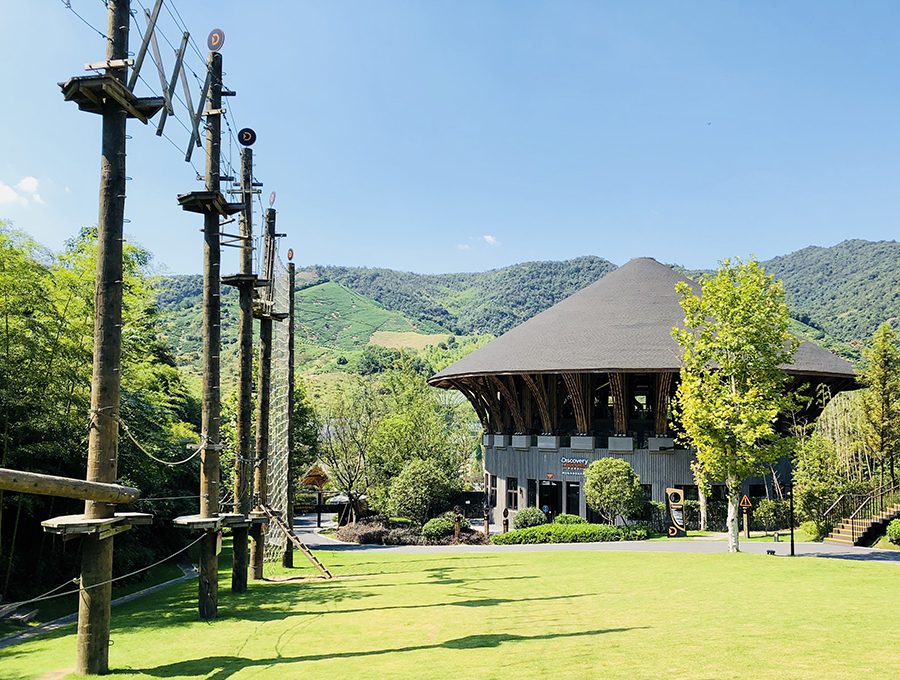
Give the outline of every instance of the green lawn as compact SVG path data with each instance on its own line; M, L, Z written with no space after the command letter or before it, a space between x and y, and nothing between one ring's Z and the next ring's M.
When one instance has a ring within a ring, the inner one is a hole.
M493 678L749 678L896 678L900 672L900 633L893 624L900 606L897 565L826 559L717 554L586 552L405 554L367 553L320 553L320 557L339 578L331 581L295 579L251 584L251 593L235 597L228 593L229 574L223 570L218 621L199 622L196 613L196 581L114 609L110 661L114 678L310 679ZM74 666L74 626L49 636L0 651L0 676L5 680L39 677Z

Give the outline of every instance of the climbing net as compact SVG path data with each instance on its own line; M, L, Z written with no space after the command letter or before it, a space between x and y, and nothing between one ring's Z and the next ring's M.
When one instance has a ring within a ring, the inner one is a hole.
M279 321L273 321L269 427L269 447L267 471L268 505L284 518L288 518L289 500L289 441L288 437L289 423L289 354L288 339L290 318ZM273 312L286 314L289 309L289 275L279 256L274 259L273 284ZM286 539L274 524L270 524L265 543L265 562L280 561Z

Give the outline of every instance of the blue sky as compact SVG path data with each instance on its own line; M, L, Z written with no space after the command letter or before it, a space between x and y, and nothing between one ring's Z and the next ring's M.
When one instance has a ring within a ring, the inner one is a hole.
M486 270L519 262L596 255L620 264L641 255L700 269L732 256L767 258L812 245L830 246L846 239L895 240L900 216L900 41L900 2L729 2L333 1L249 2L165 0L181 16L205 59L206 36L213 27L224 30L225 85L239 94L227 100L230 125L256 129L255 177L264 184L262 202L275 190L278 227L298 262L391 268L426 273ZM55 250L97 217L101 119L63 101L56 83L84 73L84 64L105 58L105 40L59 0L1 1L0 43L3 139L0 143L0 216ZM188 134L176 120L165 126L171 141L155 136L155 127L129 122L127 232L172 273L201 272L202 218L179 210L176 195L201 188L194 171L204 169L201 149L191 165L183 161ZM105 32L106 11L102 0L71 0L71 6L85 21ZM164 9L159 29L174 44L181 37L175 19ZM145 64L139 95L160 87L152 63ZM192 50L187 63L200 76L205 62ZM238 165L238 145L225 140L224 154ZM172 49L160 39L167 73L173 66ZM223 272L238 268L233 251L226 251ZM140 45L132 28L132 50Z

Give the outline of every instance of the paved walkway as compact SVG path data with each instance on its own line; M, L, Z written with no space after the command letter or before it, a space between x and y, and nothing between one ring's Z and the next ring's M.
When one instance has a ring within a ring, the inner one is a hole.
M727 541L688 539L565 544L510 545L504 546L495 545L479 546L466 545L448 546L389 546L348 544L317 534L316 517L313 513L295 518L294 528L300 539L313 550L332 551L356 551L410 553L462 553L466 552L485 553L563 551L623 551L646 552L723 553L728 551ZM795 543L795 555L799 556L900 563L900 551L880 550L827 543ZM791 547L789 535L780 543L769 542L743 541L739 545L742 552L765 555L770 550L775 550L775 556L789 556ZM335 522L325 520L323 515L322 528L335 528ZM500 529L492 524L491 533L497 533Z

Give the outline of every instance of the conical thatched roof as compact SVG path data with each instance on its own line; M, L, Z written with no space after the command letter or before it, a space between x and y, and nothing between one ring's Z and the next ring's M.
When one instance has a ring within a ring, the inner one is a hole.
M675 287L678 281L686 281L699 292L699 285L650 258L636 258L589 286L532 318L433 376L429 382L436 385L455 377L496 374L587 372L664 372L680 370L680 347L671 336L671 328L683 325L684 316ZM855 371L848 362L809 342L804 342L795 354L793 364L784 368L791 374L853 379Z

